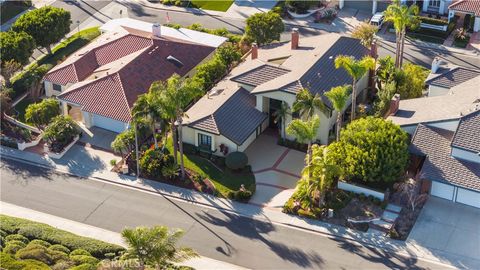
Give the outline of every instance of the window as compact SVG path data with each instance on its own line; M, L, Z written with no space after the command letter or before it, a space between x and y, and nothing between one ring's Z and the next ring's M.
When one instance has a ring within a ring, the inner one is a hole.
M198 136L198 142L199 146L211 146L211 136L210 136L203 134L199 133Z
M58 84L53 84L53 90L61 92L62 90L62 86Z
M436 8L440 7L440 0L430 0L429 2L429 6L432 7L438 7Z

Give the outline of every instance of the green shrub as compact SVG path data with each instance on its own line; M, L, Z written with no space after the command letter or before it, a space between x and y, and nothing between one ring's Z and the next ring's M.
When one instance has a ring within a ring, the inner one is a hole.
M40 261L48 265L52 265L54 261L48 251L46 247L36 244L32 244L34 245L29 245L17 251L16 256L16 258L23 260L30 259Z
M143 155L140 159L140 167L142 171L142 173L146 174L147 177L150 177L156 179L160 178L162 175L162 169L164 165L164 162L169 162L160 148L156 149L148 149Z
M70 254L70 256L81 255L87 256L91 256L91 253L83 249L77 249L73 250Z
M5 240L3 236L0 236L0 251L5 245Z
M7 242L4 248L3 249L4 252L14 255L17 251L27 246L26 245L24 242L16 240L12 240L12 241Z
M308 218L312 219L316 219L317 218L315 214L307 210L301 209L299 209L298 212L297 212L299 216Z
M70 268L75 267L75 263L73 261L67 260L61 260L57 262L52 266L52 269L55 270L61 270L72 269Z
M246 154L242 152L232 152L228 154L225 160L225 163L227 167L233 170L237 170L242 169L248 164L248 158Z
M21 234L30 239L40 239L48 242L52 244L60 244L72 250L81 248L89 252L95 257L102 258L105 253L117 253L125 249L120 246L108 243L94 239L80 236L74 234L66 231L60 230L48 225L19 218L0 215L0 229L1 229L9 233L16 233Z
M68 254L70 253L70 250L66 247L62 245L56 244L55 245L51 245L48 249L54 251L58 251Z
M283 212L289 214L293 214L295 213L294 208L295 210L295 206L294 204L295 200L291 197L285 204L283 208Z
M0 236L5 237L8 235L7 232L6 232L2 230L0 230Z
M117 256L115 253L107 253L105 255L104 253L104 257L107 259L112 260Z
M64 261L68 261L69 259L69 258L68 254L61 251L49 250L48 249L49 254L50 254L53 261L55 262Z
M37 244L43 246L47 248L51 246L51 244L45 241L39 239L35 239L31 241L30 242L28 245Z
M91 265L93 264L84 263L86 264L82 264L71 268L68 270L95 270L97 269L96 265Z
M25 236L18 234L11 234L13 235L9 235L5 237L6 242L9 242L15 240L20 241L26 244L30 243L29 242L28 238L25 237Z
M34 103L28 105L25 111L25 121L30 124L32 124L37 127L45 126L49 124L54 117L61 114L60 105L59 101L53 98L48 98L41 101L42 102Z
M196 73L193 77L193 81L194 81L200 84L204 90L208 90L219 80L224 76L227 70L226 65L218 58L216 57L196 67Z
M111 167L112 166L116 166L117 162L117 160L115 159L111 159L110 162Z
M73 255L75 256L70 256L70 258L76 265L87 264L95 265L100 261L96 258L91 256L85 255Z
M428 23L426 24L436 25L440 26L447 25L449 24L447 20L438 19L432 18L421 16L419 18L422 23Z
M45 128L43 138L48 144L50 150L56 153L62 152L64 148L73 141L75 136L80 135L81 133L80 129L75 121L69 116L60 115L55 117L49 125Z
M39 261L31 260L29 259L20 261L15 259L15 258L8 254L1 251L0 256L1 268L3 269L14 270L49 270L50 268L45 264Z

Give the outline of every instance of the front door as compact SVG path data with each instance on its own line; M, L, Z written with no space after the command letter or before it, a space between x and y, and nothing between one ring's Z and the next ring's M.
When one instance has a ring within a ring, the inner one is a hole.
M279 128L280 122L276 123L275 124L275 119L276 111L281 108L282 102L282 101L270 98L269 101L269 127L272 128Z

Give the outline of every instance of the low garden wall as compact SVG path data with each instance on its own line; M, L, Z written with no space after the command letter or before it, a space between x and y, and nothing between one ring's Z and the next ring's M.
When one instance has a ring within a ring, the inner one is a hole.
M442 31L446 32L448 28L448 24L446 25L437 25L425 23L420 23L420 27L422 28L431 29L435 30Z
M383 201L384 199L384 193L380 192L370 189L347 183L342 181L338 181L338 183L337 187L340 189L347 191L353 192L358 194L362 193L368 196L370 195Z
M29 130L37 133L41 133L41 131L37 128L31 126L21 122L17 120L12 117L5 114L4 115L4 119L13 124Z
M47 154L50 158L57 159L58 159L62 158L67 151L78 141L80 137L78 136L76 136L72 142L68 145L59 153L55 153L50 151L48 148L47 144L44 145L45 149L44 149Z
M22 151L26 149L27 148L32 147L38 145L38 144L42 139L42 135L39 135L36 140L29 142L19 142L17 143L18 149Z

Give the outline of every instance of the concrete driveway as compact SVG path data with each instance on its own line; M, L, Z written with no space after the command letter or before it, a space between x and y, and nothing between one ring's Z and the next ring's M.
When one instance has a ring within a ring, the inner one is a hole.
M430 197L427 203L424 207L418 219L407 240L408 245L413 245L423 252L428 252L433 254L446 262L464 266L464 268L480 269L480 209L434 197Z
M246 152L251 166L256 178L256 191L249 203L275 209L281 210L284 204L292 194L295 188L296 184L300 177L301 171L304 166L305 153L277 145L277 138L273 136L264 133L260 136L247 148Z

